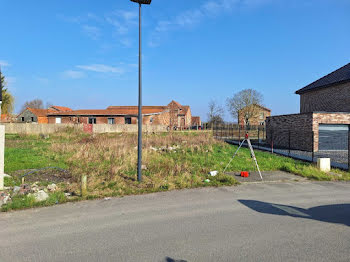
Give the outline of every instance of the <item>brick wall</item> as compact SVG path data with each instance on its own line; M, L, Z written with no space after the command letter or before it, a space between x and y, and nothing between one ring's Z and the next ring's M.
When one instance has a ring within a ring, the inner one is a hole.
M312 138L313 118L312 113L307 114L297 114L268 117L266 121L266 131L267 141L270 145L273 142L274 147L279 148L289 148L299 150L312 151L312 144L313 136Z
M161 125L170 126L170 114L167 110L159 114L143 116L143 125ZM61 124L74 124L83 123L88 124L89 117L62 116L48 116L48 124L56 124L56 118L61 118ZM115 118L115 124L125 124L125 117L123 116L107 117L109 116L96 116L96 124L108 124L108 118ZM192 114L189 108L185 116L177 116L178 121L179 125L177 126L186 127L190 127L192 120ZM135 125L139 122L137 117L131 117L131 124ZM152 122L150 121L152 117Z
M308 92L300 95L300 113L319 112L350 112L350 83L346 83L332 87L324 88Z
M191 109L189 108L185 116L185 127L187 128L191 127L192 123L192 116Z
M83 124L48 124L26 123L3 123L5 126L5 130L7 134L49 134L59 132L66 132L68 128L72 128L78 131L83 132ZM98 124L93 126L93 133L112 133L133 132L137 132L139 126L135 125L124 125L126 124L118 125ZM167 126L155 125L143 125L143 132L167 132Z
M306 113L302 114L298 114L268 117L266 126L267 142L271 144L272 140L275 147L288 148L290 143L292 149L310 151L314 150L316 152L318 151L319 131L319 124L329 124L350 125L350 113ZM289 135L290 137L290 142L289 141Z

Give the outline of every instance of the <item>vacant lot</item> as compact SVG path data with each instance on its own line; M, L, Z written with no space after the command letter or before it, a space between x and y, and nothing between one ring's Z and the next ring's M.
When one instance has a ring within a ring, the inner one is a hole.
M21 176L34 169L49 167L57 167L61 170L53 169L36 172L26 177L27 183L37 182L46 185L54 181L59 187L59 192L56 192L57 198L51 199L47 204L52 204L66 201L63 196L63 192L78 196L68 200L77 200L80 193L80 180L82 175L88 175L88 198L93 198L111 196L118 196L196 187L230 185L234 185L238 182L231 176L220 173L215 177L210 177L209 172L215 170L222 172L234 153L237 147L215 140L210 133L196 132L149 134L144 134L143 171L143 182L139 183L136 179L137 173L137 134L118 134L88 135L69 131L53 135L49 137L33 136L6 135L5 171L14 177L5 181L8 187L21 184ZM336 175L330 175L320 172L310 164L264 152L255 152L262 171L281 170L318 180L350 180L349 174L336 170ZM255 169L248 149L241 149L236 158L226 171L250 171ZM36 204L24 198L20 199L2 207L6 210L44 204L46 203ZM21 201L26 203L21 206Z

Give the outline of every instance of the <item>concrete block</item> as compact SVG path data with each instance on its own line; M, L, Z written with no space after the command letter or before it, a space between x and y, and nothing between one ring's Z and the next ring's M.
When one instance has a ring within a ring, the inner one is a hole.
M324 172L330 172L331 168L331 159L329 158L318 158L317 161L317 165L318 169L319 169Z
M4 161L5 143L5 127L4 125L0 125L0 190L3 190L4 188Z

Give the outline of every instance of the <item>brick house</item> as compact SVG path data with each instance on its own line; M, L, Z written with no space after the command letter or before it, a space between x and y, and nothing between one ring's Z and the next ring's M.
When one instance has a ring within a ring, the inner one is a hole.
M111 106L106 109L96 110L75 110L63 112L64 111L54 112L49 112L47 115L49 124L58 124L62 123L69 124L76 124L80 123L89 124L137 124L138 116L138 106ZM190 106L183 106L175 101L173 101L165 106L142 106L143 120L143 125L165 125L171 127L185 129L190 128L192 124L192 116Z
M240 110L238 114L238 124L241 126L252 126L265 125L266 118L270 116L271 116L271 110L267 108L260 105L251 105ZM247 121L245 116L246 114L250 114L253 116L249 117L249 121Z
M268 118L266 128L268 142L273 142L275 146L284 147L290 146L294 149L309 151L330 150L347 150L348 146L348 137L350 121L350 63L297 91L296 94L300 95L300 114L273 116Z
M43 109L27 108L23 111L17 116L17 122L26 123L32 123L47 124L48 122L48 117L47 117L49 113L66 112L71 111L73 110L67 107L55 106L51 106L51 107L47 109Z
M194 128L201 127L202 125L202 123L200 117L198 117L194 116L193 118L192 116L192 127Z

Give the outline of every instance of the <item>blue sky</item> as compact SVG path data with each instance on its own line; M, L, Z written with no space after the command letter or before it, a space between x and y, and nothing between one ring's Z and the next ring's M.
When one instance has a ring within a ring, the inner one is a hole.
M152 5L143 7L143 78L144 89L143 100L145 105L166 105L173 99L185 105L191 105L193 115L200 115L205 121L208 102L213 98L224 106L227 97L243 89L252 88L264 94L264 105L272 109L274 115L299 112L299 100L295 91L324 75L350 62L350 0L179 0L175 1L153 0ZM57 105L67 106L77 109L105 108L111 105L137 105L138 21L138 6L127 0L49 0L24 1L20 0L0 0L1 16L0 64L8 80L9 87L16 98L16 113L25 101L39 98ZM225 119L231 120L227 112Z

